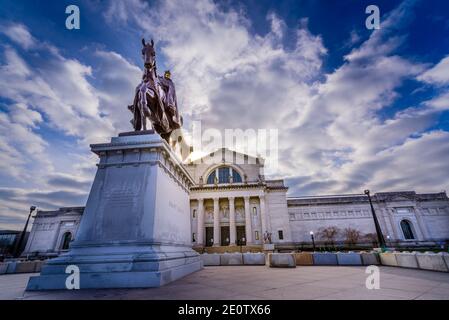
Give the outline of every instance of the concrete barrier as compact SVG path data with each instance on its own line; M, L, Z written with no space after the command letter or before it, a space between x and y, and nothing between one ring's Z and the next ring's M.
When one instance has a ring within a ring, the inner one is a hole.
M411 252L413 253L407 252L399 252L401 253L396 253L396 257L397 263L399 267L412 268L419 268L416 256L416 252Z
M227 265L241 265L243 264L243 260L242 253L223 253L225 254L220 254L220 265L224 266Z
M416 256L418 263L420 269L437 271L448 272L448 268L441 253L437 254L431 252L427 252L425 253L417 253Z
M372 252L364 252L360 253L363 265L378 265L380 264L379 257L378 253Z
M6 273L8 274L12 274L16 272L16 267L18 262L16 261L11 261L7 262L7 268Z
M292 268L296 268L296 264L295 257L293 253L269 253L268 255L268 259L269 267Z
M38 273L41 272L42 267L45 263L45 261L38 260L37 262L36 260L36 264L35 269L34 271Z
M312 253L308 252L300 252L294 254L295 256L296 265L313 265L313 257Z
M446 265L449 271L449 253L445 253L447 252L443 253L443 258L445 261Z
M381 263L382 265L391 266L398 266L398 264L396 258L396 253L394 252L385 252L379 254Z
M359 253L351 252L337 252L337 257L338 265L362 265L362 261L361 257Z
M313 259L314 265L336 265L338 264L337 255L334 253L324 252L326 253L318 253L314 252L313 255Z
M22 262L18 262L15 269L15 273L33 273L35 272L36 262L34 261L20 261Z
M209 254L205 253L200 255L204 266L219 266L220 264L220 255L215 253L213 254Z
M0 275L3 274L5 274L7 270L7 263L0 263Z
M266 264L266 260L265 255L264 253L244 253L243 256L243 264L246 265L264 265Z

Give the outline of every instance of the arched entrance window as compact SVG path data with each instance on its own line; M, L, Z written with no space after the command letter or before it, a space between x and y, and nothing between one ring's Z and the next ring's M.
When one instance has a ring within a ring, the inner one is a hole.
M406 240L410 240L415 239L410 221L406 220L402 220L400 224L404 237Z
M72 239L72 236L70 232L65 232L62 238L62 241L61 250L67 250L69 249L69 245Z
M216 169L210 173L207 179L207 184L214 184L216 180L219 184L223 183L241 183L242 179L239 173L231 167L223 166L225 167L220 167Z

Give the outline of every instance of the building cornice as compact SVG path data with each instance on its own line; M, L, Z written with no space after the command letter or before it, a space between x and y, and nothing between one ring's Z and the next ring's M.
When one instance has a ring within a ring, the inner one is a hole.
M253 189L260 189L260 188L264 189L266 188L266 184L262 183L235 183L231 184L226 184L208 185L204 185L200 186L198 185L191 187L190 191L213 191L228 190L232 190Z

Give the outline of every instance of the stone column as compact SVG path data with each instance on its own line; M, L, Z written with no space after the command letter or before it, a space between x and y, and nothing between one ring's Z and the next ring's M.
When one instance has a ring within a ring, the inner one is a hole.
M214 230L213 231L213 237L214 235L213 242L213 246L220 246L220 234L219 207L219 198L214 198L213 201L214 201L213 226Z
M419 227L422 238L422 239L419 240L429 241L431 237L428 235L430 234L427 228L427 226L423 218L423 212L422 212L420 207L416 205L415 205L413 209L414 214Z
M230 241L229 245L231 246L236 245L236 231L235 216L234 197L230 197L229 199L228 197L229 205L230 219Z
M264 234L267 230L268 232L267 225L266 217L265 204L265 200L264 196L259 196L260 206L260 210L262 229L262 234Z
M393 209L387 207L386 209L385 207L385 213L388 217L388 222L389 220L390 227L392 234L388 234L388 228L383 232L385 233L386 231L387 235L390 235L390 241L392 240L396 240L400 239L398 234L397 231L394 218L393 215L394 214Z
M197 230L197 245L200 246L204 246L204 200L202 199L198 199L198 203Z
M252 222L251 216L249 198L249 196L245 196L244 198L245 216L245 226L246 240L246 244L248 245L252 244L252 229L251 220Z
M414 234L416 239L422 241L428 240L425 234L424 233L424 226L420 218L418 218L418 214L416 212L414 207L414 215L416 219L417 225L416 224L414 230L416 234Z

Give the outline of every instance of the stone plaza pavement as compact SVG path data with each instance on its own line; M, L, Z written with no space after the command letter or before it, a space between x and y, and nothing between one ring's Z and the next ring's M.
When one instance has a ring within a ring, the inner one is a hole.
M449 273L443 273L428 271L380 266L380 290L368 290L365 286L366 277L365 267L323 266L307 266L290 269L282 269L268 268L264 266L219 266L217 267L206 267L200 271L160 288L136 289L118 289L24 292L28 279L32 274L0 275L0 299L136 299L207 299L211 300L222 299L236 300L243 299L353 299L361 300L372 299L388 300L393 299L428 299L449 300Z

